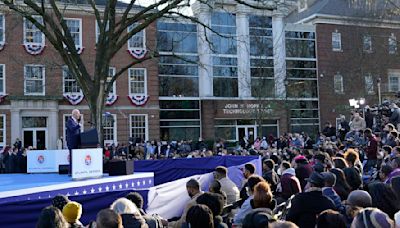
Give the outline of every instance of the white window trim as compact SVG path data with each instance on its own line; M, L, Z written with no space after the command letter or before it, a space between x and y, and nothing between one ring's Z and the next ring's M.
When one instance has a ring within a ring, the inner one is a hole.
M398 50L397 52L397 38L393 33L389 36L388 41L388 53L392 55L397 54ZM395 51L393 52L391 52L391 41L395 41L394 42Z
M130 96L135 95L143 95L147 96L148 95L147 84L147 69L145 68L129 68L128 71L128 80L129 86L128 84L129 94ZM136 70L144 70L144 94L131 93L131 69Z
M343 51L342 44L341 33L337 31L333 32L332 31L331 43L332 47L332 51L336 51L340 52ZM340 48L339 46L339 48L335 48L333 44L334 42L334 41L339 43ZM334 40L335 35L336 35L336 39Z
M2 95L6 94L6 65L4 64L0 64L1 67L2 65L3 71L3 91L0 91L0 95Z
M371 53L373 52L372 41L372 36L370 35L364 35L362 38L363 47L363 51L367 53ZM365 44L366 44L368 43L370 48L369 49L365 49ZM370 40L367 40L368 39Z
M109 93L109 95L115 95L117 94L116 89L116 80L114 80L113 84L112 88L113 86L113 93ZM116 67L109 67L109 70L113 70L113 76L111 77L115 77L116 71ZM108 79L107 82L108 84Z
M308 4L307 0L299 0L298 3L298 11L299 13L304 11L308 8ZM305 2L304 3L304 7L301 7L301 1Z
M103 145L112 144L117 145L117 131L118 133L117 128L117 115L115 114L109 114L112 115L114 120L113 127L113 136L114 140L104 140L104 141ZM104 132L103 133L104 135Z
M99 29L98 23L96 19L95 21L95 40L96 44L98 43L98 39L99 33L100 32ZM108 23L106 28L107 30L105 31L108 31L109 27L109 24Z
M6 131L7 129L6 122L7 124L6 119L6 114L0 114L0 116L4 117L3 118L3 127L5 127L1 130L3 130L3 140L5 141L1 142L0 143L0 147L4 148L7 145L6 140L7 142Z
M24 95L42 96L46 95L45 94L46 89L45 85L46 80L45 73L45 67L44 65L32 64L28 64L24 66ZM43 76L42 80L43 92L41 93L27 93L26 88L26 67L42 67L42 76Z
M132 137L132 117L135 116L145 116L145 139L142 140L147 141L149 140L149 135L148 118L148 114L130 114L129 117L129 127L130 137Z
M0 17L3 17L3 21L2 25L3 31L2 37L4 38L1 40L0 39L0 44L5 44L5 38L6 40L5 33L6 35L5 31L6 27L5 29L5 22L6 18L4 14L0 14Z
M66 131L66 127L65 118L68 117L72 116L72 114L63 114L63 120L62 118L63 124L63 139L64 143L66 143L66 137L65 133ZM80 131L81 129L81 132L84 132L84 116L85 115L81 114L81 123L82 123L81 127ZM66 147L66 144L64 144L65 145Z
M44 33L41 32L42 37L42 41L41 43L31 42L27 42L26 39L26 23L29 21L25 18L24 17L23 30L23 43L26 44L34 44L45 45L45 37ZM42 18L43 17L37 15L35 16L31 16L36 19L38 18Z
M333 86L335 94L344 94L344 84L343 80L344 80L342 75L338 73L339 74L335 74L334 77L334 86ZM336 90L336 87L335 89L336 82L335 78L340 76L341 82L341 87L340 91Z
M64 18L65 23L68 20L74 20L79 21L79 25L80 29L79 34L79 39L80 45L76 45L75 43L76 48L82 48L83 46L83 33L82 18ZM65 47L65 44L64 45Z
M392 70L394 71L389 71L388 78L388 91L391 92L398 92L400 89L400 72L398 71ZM399 79L398 80L398 85L397 83L398 91L393 91L391 88L391 82L390 78L393 78L391 77Z
M65 81L64 72L64 68L66 68L69 72L69 70L68 66L64 65L63 67L62 65L62 78L63 86L62 88L63 94L71 94L75 95L78 94L82 94L82 90L78 84L78 86L80 90L79 92L65 92ZM76 79L75 80L76 82Z
M369 73L369 74L364 75L364 78L365 90L368 95L373 95L375 94L374 81L373 75ZM367 77L370 77L372 82L372 88L371 92L369 89L368 91L367 84Z
M130 44L129 43L131 38L135 36L137 33L130 37L127 42L128 49L144 49L145 51L146 47L146 29L144 29L138 32L143 32L143 47L130 47ZM129 33L131 28L131 26L132 26L136 25L134 24L130 26L127 27L127 33Z

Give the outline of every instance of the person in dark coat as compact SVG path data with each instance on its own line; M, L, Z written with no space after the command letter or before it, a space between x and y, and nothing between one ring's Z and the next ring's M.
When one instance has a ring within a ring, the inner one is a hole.
M335 210L335 206L333 202L327 197L323 195L321 189L324 185L324 179L321 174L315 172L307 179L308 185L306 189L306 192L298 194L293 198L291 208L290 208L286 217L286 220L293 222L300 227L305 228L314 228L316 224L316 218L318 214L325 210L330 209Z
M224 204L224 200L222 195L215 193L205 192L196 199L197 204L203 204L207 206L212 211L213 215L214 227L217 228L227 228L228 226L224 223L222 218L221 215L223 210Z
M338 131L339 133L339 137L342 142L345 140L346 135L350 130L349 122L346 120L344 115L340 115L340 123Z
M274 168L275 168L275 163L272 159L268 159L263 162L263 173L262 175L265 180L270 184L272 192L276 192L276 188L279 182L279 177Z
M333 125L329 122L326 122L325 128L324 128L322 132L324 136L325 135L327 137L331 137L336 136L336 128L332 126Z
M5 167L5 173L14 173L16 172L17 162L17 154L13 152L11 148L8 148L8 150L6 150L3 152L4 156L3 160Z
M168 225L168 221L164 220L160 217L156 217L146 214L146 213L143 208L144 201L142 196L138 193L136 192L132 192L125 196L125 197L136 205L141 215L144 219L149 228L154 228L161 227L164 225L162 224Z
M78 149L80 145L80 141L81 123L80 124L81 116L80 111L76 109L75 108L72 112L72 116L67 120L66 129L66 138L67 146L69 150L70 154L70 163L69 172L72 173L72 150L74 149Z

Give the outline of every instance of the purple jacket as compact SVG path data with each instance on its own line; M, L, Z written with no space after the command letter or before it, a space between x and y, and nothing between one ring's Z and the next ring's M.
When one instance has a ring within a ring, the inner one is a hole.
M400 176L400 168L397 168L393 170L388 176L388 178L385 182L386 184L390 184L392 179L397 176Z
M294 169L292 168L291 168L284 171L281 177L282 197L286 199L290 198L293 194L296 194L301 192L301 186L299 180L295 175Z

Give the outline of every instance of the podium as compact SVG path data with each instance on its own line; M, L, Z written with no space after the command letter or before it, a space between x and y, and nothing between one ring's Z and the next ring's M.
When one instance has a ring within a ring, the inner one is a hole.
M97 148L99 141L97 132L96 128L92 128L87 131L85 131L80 134L81 148Z
M73 149L72 152L73 156L72 157L72 179L74 180L103 177L103 148L89 148L87 149Z

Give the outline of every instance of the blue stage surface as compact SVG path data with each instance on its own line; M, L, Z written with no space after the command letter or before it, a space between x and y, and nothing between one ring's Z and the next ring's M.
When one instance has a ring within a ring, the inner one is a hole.
M69 196L74 196L87 195L117 191L138 190L144 190L154 186L154 174L151 172L139 172L132 175L114 176L113 177L106 175L102 178L76 181L72 181L68 175L50 174L0 174L0 204L13 202L52 198L58 194L63 194Z

